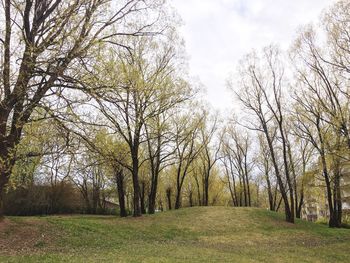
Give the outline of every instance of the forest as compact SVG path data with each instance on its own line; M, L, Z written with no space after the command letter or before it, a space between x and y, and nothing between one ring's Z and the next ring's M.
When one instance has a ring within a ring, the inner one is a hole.
M325 222L331 228L347 227L350 220L350 1L340 0L322 12L317 24L301 25L289 49L285 50L274 43L242 55L239 64L227 78L226 85L232 96L232 110L223 113L216 110L205 98L205 87L189 73L188 58L185 42L180 33L181 19L169 0L2 0L0 12L0 217L79 214L90 215L117 215L121 217L136 217L189 207L201 206L252 207L283 213L284 221L294 224L300 219ZM318 206L319 216L309 211L313 206Z

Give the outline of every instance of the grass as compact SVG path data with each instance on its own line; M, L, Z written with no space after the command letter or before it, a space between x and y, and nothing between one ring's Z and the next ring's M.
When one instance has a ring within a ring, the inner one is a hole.
M166 212L140 218L129 218L123 219L111 216L59 216L37 217L10 217L0 224L0 262L7 262L350 262L350 229L331 229L324 225L311 223L298 220L295 225L290 224L283 221L283 215L259 209L249 208L205 207L197 207Z

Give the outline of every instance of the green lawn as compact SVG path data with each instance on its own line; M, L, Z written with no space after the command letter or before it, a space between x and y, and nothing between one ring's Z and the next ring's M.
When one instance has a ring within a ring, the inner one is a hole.
M328 226L299 221L294 225L283 222L283 215L259 209L247 208L207 207L205 208L188 208L176 211L170 211L140 218L129 218L123 219L110 216L60 216L38 217L10 217L0 224L0 262L6 262L350 262L350 229L329 229Z

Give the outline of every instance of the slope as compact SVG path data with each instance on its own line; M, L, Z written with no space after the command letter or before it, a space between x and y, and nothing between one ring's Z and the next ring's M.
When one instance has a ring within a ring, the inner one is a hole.
M283 221L283 215L260 209L248 208L208 207L196 207L166 212L140 218L129 218L123 219L110 216L59 216L37 217L10 217L0 224L0 262L163 262L350 262L350 229L330 229L326 226L298 220L295 225L290 224Z

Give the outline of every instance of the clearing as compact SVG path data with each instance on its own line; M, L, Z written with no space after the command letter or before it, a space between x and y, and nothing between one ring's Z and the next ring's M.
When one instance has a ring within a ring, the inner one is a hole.
M0 225L0 262L7 262L185 262L350 262L350 229L330 229L326 226L298 220L295 225L290 224L283 221L283 215L260 209L250 208L206 207L196 207L166 212L140 218L121 218L110 216L84 216L80 215L68 216L24 217L8 217Z

